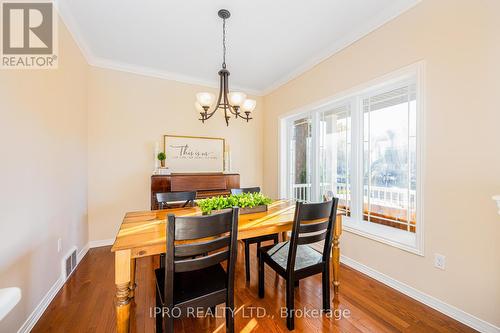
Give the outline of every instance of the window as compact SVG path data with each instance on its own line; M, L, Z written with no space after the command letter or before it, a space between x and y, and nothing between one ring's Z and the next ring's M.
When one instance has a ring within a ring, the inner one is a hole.
M282 161L287 161L281 171L282 196L304 201L320 201L332 195L339 198L339 210L344 216L344 229L374 239L417 253L422 254L422 232L421 211L419 167L420 160L419 137L422 112L418 89L421 75L421 65L419 64L371 83L350 93L316 107L310 107L307 111L282 119Z
M291 124L292 128L292 133L290 147L290 171L291 169L290 179L295 185L293 188L293 197L299 199L306 201L311 201L311 188L312 184L311 175L311 152L312 140L311 125L312 125L310 117L305 117L293 121Z
M319 170L320 194L321 198L334 196L339 198L339 205L338 209L348 216L350 215L350 194L349 169L351 137L350 128L351 124L349 104L345 104L320 113L319 117Z
M416 114L415 83L402 83L399 88L385 90L362 99L363 124L363 219L369 222L376 223L412 232L416 231L415 219L416 215Z

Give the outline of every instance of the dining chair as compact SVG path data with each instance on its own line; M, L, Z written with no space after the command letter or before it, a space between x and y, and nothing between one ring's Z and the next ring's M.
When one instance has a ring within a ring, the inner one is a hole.
M273 245L260 247L258 272L259 276L258 292L260 298L264 298L264 264L266 264L286 280L286 302L287 314L286 323L289 330L294 330L294 287L297 281L321 273L322 279L323 311L330 311L330 258L332 243L332 238L338 202L338 198L333 198L331 201L307 204L297 201L292 232L290 240ZM322 254L308 245L325 240Z
M174 326L174 317L194 313L189 309L207 308L215 309L216 304L226 303L225 312L227 332L234 332L234 279L237 250L238 208L233 208L223 212L206 216L186 217L177 217L172 214L168 215L167 228L166 267L155 270L156 282L156 296L157 306L162 308L162 312L166 316L157 316L156 320L157 332L172 333ZM209 252L208 256L188 258ZM222 261L227 261L226 270L221 265Z
M235 195L245 193L257 193L261 192L261 191L260 187L250 187L246 188L234 188L230 190L232 195Z
M250 245L257 243L257 258L258 256L259 250L261 246L261 242L272 240L276 245L279 241L277 232L276 234L272 234L268 235L260 236L244 239L242 240L244 244L245 266L245 271L246 281L250 281ZM250 188L245 188L231 189L231 193L232 195L244 193L260 193L261 191L260 187L248 187Z
M163 209L174 208L168 203L179 202L184 202L183 207L193 204L196 197L196 192L165 192L161 193L156 193L156 199L158 203L158 208Z

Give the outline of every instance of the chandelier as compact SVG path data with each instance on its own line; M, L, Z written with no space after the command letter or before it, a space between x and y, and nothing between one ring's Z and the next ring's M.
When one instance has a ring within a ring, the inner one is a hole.
M241 92L229 92L228 83L228 77L230 73L226 68L226 21L230 16L230 12L225 9L218 10L218 16L223 19L223 57L222 68L218 73L220 77L219 94L217 99L215 102L215 95L207 92L201 92L196 95L195 109L199 112L201 117L200 119L203 123L214 115L217 110L224 110L225 120L228 127L229 125L229 120L233 115L235 119L242 118L248 122L251 119L250 114L255 109L256 101L252 99L247 99L245 93ZM212 110L209 109L213 106Z

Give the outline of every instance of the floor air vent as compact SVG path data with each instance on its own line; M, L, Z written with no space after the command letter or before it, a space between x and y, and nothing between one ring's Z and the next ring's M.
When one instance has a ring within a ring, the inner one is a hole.
M71 274L74 270L77 264L77 250L75 246L63 260L63 268L65 279L67 279Z

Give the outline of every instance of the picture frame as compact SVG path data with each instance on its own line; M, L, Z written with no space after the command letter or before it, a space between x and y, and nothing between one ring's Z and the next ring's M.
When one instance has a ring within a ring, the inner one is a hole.
M195 136L164 135L164 151L166 155L166 166L170 168L172 173L224 173L225 139L223 138Z

